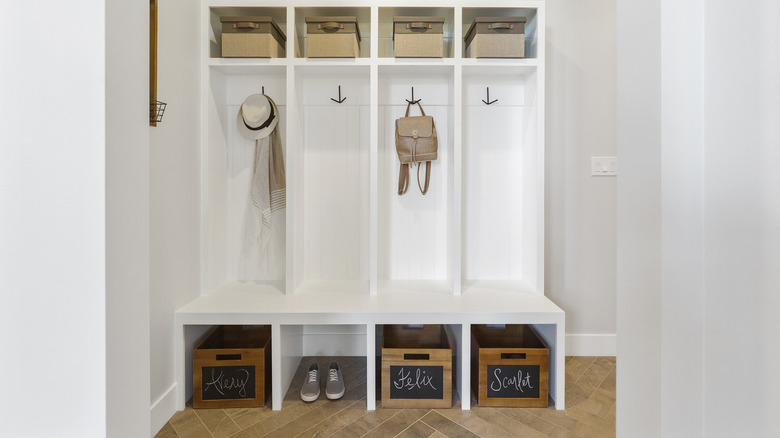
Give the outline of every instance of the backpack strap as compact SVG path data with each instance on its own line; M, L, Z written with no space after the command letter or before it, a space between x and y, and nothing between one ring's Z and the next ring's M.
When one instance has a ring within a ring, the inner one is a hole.
M401 163L399 174L398 190L398 194L401 195L405 194L408 189L409 183L409 163Z
M427 194L429 188L431 168L431 161L426 161L426 167L425 182L424 189L421 185L420 180L420 173L421 163L418 163L418 169L417 174L418 186L420 190L423 195ZM408 178L408 173L407 176Z
M412 104L412 102L410 102L407 104L407 108L404 117L409 117L410 108ZM416 102L416 106L417 104L419 108L422 115L423 116L425 116L426 115L420 103L418 102Z

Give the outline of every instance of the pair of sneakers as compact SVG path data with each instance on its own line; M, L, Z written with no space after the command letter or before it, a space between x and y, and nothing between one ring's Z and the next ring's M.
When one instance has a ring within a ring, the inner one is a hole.
M306 402L311 402L317 400L320 394L319 370L319 366L317 362L312 362L306 375L304 381L300 394L302 400ZM328 375L325 392L328 399L333 400L339 399L345 394L345 389L341 369L336 361L330 363L328 371Z

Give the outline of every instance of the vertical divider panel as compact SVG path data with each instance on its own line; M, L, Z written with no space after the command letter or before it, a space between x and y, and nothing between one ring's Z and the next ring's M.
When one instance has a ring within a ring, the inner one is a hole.
M378 67L375 63L370 68L370 137L369 158L370 162L369 173L369 288L370 295L377 295L378 287L378 273L377 269L378 261L378 164L379 146L378 121L379 117L378 108ZM372 22L373 32L377 32L377 7L372 7ZM378 38L372 38L372 46L376 46Z
M282 348L279 324L272 324L271 333L271 360L272 386L271 390L272 396L272 410L276 411L281 410L282 402L284 397L283 392L282 365L281 354Z
M366 326L366 357L367 361L366 376L366 409L370 411L376 409L376 357L375 353L376 349L376 324L372 323L368 323Z
M200 132L201 138L200 197L200 243L200 295L205 295L209 290L208 285L210 281L210 267L208 262L209 250L209 210L208 195L209 191L208 174L209 136L209 108L211 108L209 86L211 79L208 65L209 49L210 42L204 36L209 34L209 23L210 15L206 0L202 0L201 5L201 49L200 53L201 65L201 123Z
M461 354L459 358L460 362L461 408L463 410L470 410L471 402L471 324L466 323L462 324L460 349Z
M292 325L272 324L272 373L275 372L272 383L273 391L273 410L280 410L282 406L282 402L293 381L294 376L303 356L303 325ZM277 362L273 362L273 358L277 358Z
M536 289L540 294L545 294L544 267L545 227L545 198L544 194L545 180L545 94L546 56L545 52L546 24L545 6L543 2L537 8L537 53L538 65L536 75L537 82L536 86L537 134L536 141L538 158L537 163L537 185L538 189L536 193L537 209L536 219L537 225L537 251L536 258L537 262L536 271L537 280Z
M295 56L295 6L287 6L287 45L286 49L287 71L287 130L288 145L285 160L287 189L286 194L287 207L286 224L287 235L286 239L286 294L291 296L302 279L302 252L301 247L302 213L302 188L300 182L302 151L299 129L299 111L298 98L296 90L300 89L300 84L295 74L295 70L289 63Z
M456 7L454 11L454 31L453 41L456 63L454 67L453 86L454 125L453 134L454 145L453 164L453 196L452 217L450 266L453 290L453 294L461 295L462 263L462 133L461 127L464 122L462 114L463 94L463 80L461 59L462 45L462 7Z

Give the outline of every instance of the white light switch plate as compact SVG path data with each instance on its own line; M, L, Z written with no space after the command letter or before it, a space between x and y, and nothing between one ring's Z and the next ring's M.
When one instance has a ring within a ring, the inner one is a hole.
M617 157L591 157L591 176L617 176Z

